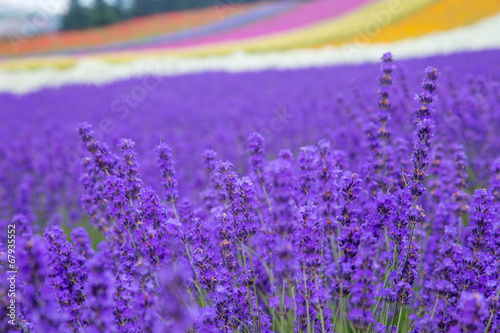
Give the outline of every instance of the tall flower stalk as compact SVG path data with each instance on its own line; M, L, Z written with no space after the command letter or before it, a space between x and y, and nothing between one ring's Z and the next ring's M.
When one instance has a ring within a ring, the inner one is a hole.
M435 95L439 71L428 67L413 115L406 113L409 87L415 76L407 69L405 82L393 84L393 56L384 54L378 85L365 86L358 81L353 89L344 89L353 69L340 67L321 89L313 89L329 69L311 70L315 75L302 77L302 71L270 71L263 75L267 93L259 94L259 103L240 103L239 89L245 89L245 98L252 99L254 85L233 80L231 90L202 96L215 104L213 112L196 112L196 122L189 118L194 99L182 99L183 115L192 126L171 127L174 117L165 123L173 150L163 141L153 143L144 135L139 146L120 135L155 126L141 107L142 122L103 134L85 122L77 128L85 149L81 167L73 166L56 177L49 169L67 156L66 147L74 144L64 136L62 127L47 129L52 140L42 136L0 148L0 227L9 232L0 238L0 268L8 275L0 280L0 314L10 320L0 322L0 330L45 331L144 333L164 332L185 333L250 332L254 333L373 332L425 333L438 332L496 332L500 330L500 224L497 217L500 204L500 163L498 157L500 86L479 76L457 77L450 68L452 93L441 90L438 104ZM278 112L266 103L279 92L301 97ZM214 79L203 86L212 91L233 75L211 73ZM199 134L198 120L202 119L203 137L196 146L178 136ZM221 119L214 110L221 99L238 115L226 114ZM172 89L196 89L196 74ZM281 76L301 78L282 85L266 84ZM143 147L150 145L156 152L156 171ZM7 106L16 105L19 99L0 96ZM247 153L230 149L246 140ZM490 191L480 188L490 176ZM370 69L359 75L369 83ZM252 119L239 111L252 109ZM14 137L19 127L5 129ZM74 172L81 173L79 190ZM403 60L397 67L413 66ZM415 132L409 131L414 115ZM368 103L377 94L378 104ZM248 79L262 74L246 73ZM363 136L364 121L369 123ZM258 127L263 135L252 132ZM278 149L285 143L290 149Z

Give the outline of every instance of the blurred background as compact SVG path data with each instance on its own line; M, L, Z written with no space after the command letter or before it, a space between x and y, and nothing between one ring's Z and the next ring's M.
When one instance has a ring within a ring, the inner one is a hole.
M400 58L404 58L482 49L493 49L500 46L500 39L497 33L500 29L500 0L483 0L475 3L465 0L266 0L0 0L0 79L0 91L25 92L44 86L53 86L74 82L101 83L144 74L153 64L162 75L213 70L237 71L270 68L293 68L376 61L384 51L389 49ZM46 69L59 70L47 76L41 75Z
M26 0L2 0L2 28L1 33L3 37L13 34L23 32L21 21L35 18L43 10L50 16L45 26L35 26L32 33L38 34L60 30L77 30L103 26L137 17L151 15L169 11L179 11L213 6L218 1L208 0L94 0L74 0L48 1ZM256 2L262 0L234 0L226 4L238 4Z

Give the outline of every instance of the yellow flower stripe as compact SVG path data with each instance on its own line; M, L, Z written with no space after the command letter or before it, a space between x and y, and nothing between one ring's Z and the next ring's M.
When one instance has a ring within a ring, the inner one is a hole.
M166 50L153 50L127 51L118 53L96 54L93 58L114 63L132 61L138 59L172 56L179 57L208 56L226 54L240 50L248 52L264 52L284 50L302 47L319 47L327 45L339 45L345 43L361 43L390 42L405 38L415 37L436 31L446 30L473 23L483 18L494 14L500 10L500 0L482 0L474 5L465 0L381 0L369 4L343 15L310 26L270 35L244 40ZM29 58L12 62L0 63L0 69L8 69L13 70L45 67L66 68L73 65L79 59L71 56L61 56L49 58Z
M276 34L238 41L226 42L202 46L197 46L168 50L156 50L126 51L118 53L96 54L93 58L113 62L119 62L132 61L138 58L162 56L190 57L195 56L206 56L226 54L239 50L243 50L247 52L267 52L277 50L281 50L325 44L332 40L355 35L358 28L363 26L366 22L376 22L373 13L392 10L391 20L395 20L395 17L403 17L437 0L382 0L370 3L358 9L335 18L321 22L307 27ZM65 68L72 62L76 62L76 58L69 56L61 56L54 59L46 58L28 58L23 61L0 63L0 69L8 69L13 70L43 67L57 67Z
M199 46L176 50L168 51L165 54L180 56L203 56L217 54L225 54L238 50L242 50L248 52L266 52L278 50L285 50L300 47L309 47L319 45L324 45L332 41L357 36L360 32L363 33L366 29L371 29L380 31L383 27L403 18L418 10L432 3L437 0L383 0L371 3L358 9L335 18L306 27L285 32L236 42L230 42L215 44L208 46ZM389 19L384 22L378 17L385 15L380 13L387 13Z
M413 38L422 35L438 31L443 31L471 24L489 16L492 16L500 11L500 0L481 0L477 1L463 0L441 0L428 6L422 10L411 14L403 20L394 23L382 30L378 35L373 38L372 42L390 42L406 38Z

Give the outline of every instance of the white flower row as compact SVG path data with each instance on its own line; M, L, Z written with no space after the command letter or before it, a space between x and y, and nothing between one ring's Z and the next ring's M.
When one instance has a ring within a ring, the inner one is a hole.
M226 71L230 72L255 71L270 69L289 69L369 62L378 62L382 54L389 51L398 59L420 57L458 52L500 48L500 13L474 24L446 31L390 43L347 45L317 49L298 49L281 52L251 54L239 52L221 56L182 58L162 57L139 59L127 63L113 64L90 57L79 60L74 67L64 70L53 69L55 68L20 71L0 71L0 92L23 94L46 87L56 87L68 84L89 84L102 85L118 80L152 74L165 76L169 76L208 71Z

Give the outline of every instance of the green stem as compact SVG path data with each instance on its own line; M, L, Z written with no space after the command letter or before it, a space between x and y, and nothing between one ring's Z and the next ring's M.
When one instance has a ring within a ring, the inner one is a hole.
M492 323L492 322L495 312L491 311L490 317L486 328L484 332L484 333L488 333L491 325ZM497 292L496 296L497 300L500 295L500 287Z
M261 222L263 228L265 228L265 224L261 213L260 211L260 207L258 210L257 208L257 213L259 217L259 219Z
M294 304L294 310L293 317L295 317L295 315L297 312L297 305L295 297L295 286L292 286L290 289L291 295L292 293L292 297Z
M385 279L383 289L384 289L387 287L389 276L393 269L394 269L396 258L397 248L396 244L394 247L393 259L391 267L387 273L385 277ZM380 305L382 299L383 298L379 297L373 315L374 318L376 318L376 315ZM368 327L366 332L369 333L372 325L371 322Z
M340 258L340 252L337 257L336 252L336 247L334 241L333 235L334 234L330 235L330 241L334 258L335 260L337 270L339 274L339 283L340 299L339 303L340 315L342 330L344 333L343 324L344 326L343 305L343 292L341 279L339 267L337 258ZM337 317L335 317L335 321L337 321Z
M392 328L394 327L395 323L396 316L398 307L398 303L396 303L395 308L395 310L393 316L391 327L390 331L391 330L392 333ZM387 330L387 327L386 328Z
M256 303L258 314L258 323L259 333L261 332L261 317L259 303L258 296L257 294L255 281L253 281L253 286L254 292L256 299ZM251 237L249 237L249 248L250 262L252 271L254 270L253 263L252 250Z
M434 317L437 306L438 305L439 297L436 297L436 299L432 312L430 319L431 323L433 318Z
M383 318L380 318L383 320L380 322L385 323L386 323L388 319L390 307L390 305L386 304L386 308L383 314Z
M270 210L272 209L272 205L271 205L270 201L266 188L264 184L262 184L262 186L264 193L265 194L267 203L269 207L269 211Z
M323 313L322 309L319 309L320 321L321 321L322 333L325 333L326 332L325 327L325 323L323 315Z
M462 215L460 215L458 222L459 223L458 227L458 231L457 244L460 244L461 236L462 219Z
M340 292L339 309L340 325L343 333L344 331L345 333L344 320L344 314L343 316L344 311L343 292L341 284L340 287Z
M386 251L388 251L389 253L390 248L389 244L389 240L387 228L388 227L384 226L385 234L385 239Z
M319 312L322 329L322 332L325 333L325 324L323 314L322 308L319 308ZM317 290L319 289L317 275L318 274L314 273L314 277L316 289Z
M173 209L174 214L177 220L179 220L175 205L175 203L173 202L171 202Z
M386 175L386 139L383 139L383 160L384 170L384 174L383 172L384 178ZM385 122L383 126L385 132Z
M133 239L132 235L128 226L127 227L128 234L133 245L137 253L137 251L138 251L135 243Z
M408 247L407 252L404 263L402 267L402 269L404 269L406 265L408 260L411 247L412 243L413 237L415 226L417 224L413 224L412 226L411 233L409 241L409 243Z
M285 310L284 304L285 286L285 282L283 279L282 292L280 302L281 319L280 322L281 328L281 332L284 332L284 327L283 323Z
M274 273L272 261L272 253L270 256L271 267L269 267L270 271L271 286L274 287Z
M249 286L247 288L249 300L251 312L253 324L255 332L257 332L257 326L255 318L255 315L253 307L253 302L251 294L251 290ZM256 297L257 299L257 294Z
M191 291L188 289L187 292L190 297L191 302L194 306L195 302L194 297Z
M192 257L186 243L184 243L185 249L191 264L195 277L195 285L199 294L202 303L202 307L205 307L206 305L205 299L202 292L200 287L197 273L193 262Z
M396 325L396 333L397 333L400 326L402 314L404 308L402 305L399 312L397 327Z
M238 246L236 247L237 249L237 253L239 266L242 266L243 262L242 264L242 260L240 254L240 250Z
M305 292L306 307L307 319L307 333L310 333L310 321L309 304L309 299L307 293L307 289L305 268L303 268L303 273Z
M333 325L334 331L338 320L338 316L340 308L340 303L337 307L337 309L335 314L333 318L336 320L333 323ZM332 315L333 313L333 308L332 310Z
M253 302L251 294L251 291L249 286L247 286L248 295L250 306L250 310L252 318L254 330L257 333L257 328L254 311L253 306ZM243 241L241 241L241 247L243 259L244 263L245 273L248 273L246 261L246 257L245 257Z
M436 300L434 304L430 319L429 326L427 328L426 332L428 333L432 324L433 317L434 317L437 306L438 305L439 297L436 297Z
M153 272L157 286L158 288L159 286L159 284L157 276L156 271Z
M332 249L332 251L334 258L337 270L338 272L339 270L338 260L336 246L334 242L333 234L331 235L330 236L330 241Z
M385 301L382 306L382 310L380 315L378 316L374 316L373 319L378 322L384 322L384 318L386 307Z

